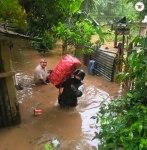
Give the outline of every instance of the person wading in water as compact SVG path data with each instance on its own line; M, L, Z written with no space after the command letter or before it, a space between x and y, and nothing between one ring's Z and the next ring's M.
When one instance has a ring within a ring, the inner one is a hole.
M77 98L82 96L83 94L82 88L83 86L83 82L82 82L85 76L85 72L82 70L79 69L77 70L72 74L74 75L63 82L63 83L59 85L59 91L58 102L60 106L60 107L64 108L62 107L73 107L77 106L78 103Z

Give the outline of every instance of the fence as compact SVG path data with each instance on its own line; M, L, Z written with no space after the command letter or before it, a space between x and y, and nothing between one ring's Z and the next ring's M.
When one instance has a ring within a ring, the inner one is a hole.
M103 76L110 81L114 81L114 77L116 69L116 60L117 54L114 52L107 51L103 49L98 49L93 53L94 54L90 56L89 59L91 59L95 61L94 70L94 74L98 75L102 75Z

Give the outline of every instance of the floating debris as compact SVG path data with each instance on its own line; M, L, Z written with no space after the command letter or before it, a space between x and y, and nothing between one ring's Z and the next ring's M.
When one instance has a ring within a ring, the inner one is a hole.
M35 108L34 111L34 116L37 116L42 115L43 111L41 108Z

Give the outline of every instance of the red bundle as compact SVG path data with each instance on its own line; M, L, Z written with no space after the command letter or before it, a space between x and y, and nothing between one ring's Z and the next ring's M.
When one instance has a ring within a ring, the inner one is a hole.
M50 75L49 78L50 82L54 84L55 85L59 85L61 83L67 78L79 67L80 67L81 63L78 59L70 55L65 55L67 56L64 56L53 70Z

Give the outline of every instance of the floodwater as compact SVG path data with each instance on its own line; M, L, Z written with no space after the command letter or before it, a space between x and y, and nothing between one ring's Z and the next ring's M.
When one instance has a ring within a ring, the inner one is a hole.
M92 140L95 134L93 134L101 128L96 124L96 120L90 117L95 116L99 109L100 102L103 100L107 101L118 95L119 86L116 84L108 81L101 77L96 76L92 76L87 74L84 80L85 86L84 94L79 100L79 105L75 108L67 109L63 109L59 108L57 103L58 89L51 84L46 85L42 86L35 86L32 81L33 79L33 70L38 63L41 57L37 52L30 49L26 49L24 50L16 48L16 52L12 53L13 63L15 69L17 73L16 75L17 81L23 85L23 90L17 91L17 95L20 106L20 110L22 118L22 123L16 126L0 129L0 150L45 150L44 145L49 142L56 137L60 141L59 150L97 150L98 140ZM61 57L59 49L61 48L58 45L55 52L50 53L46 58L48 62L48 69L53 69ZM34 108L40 108L43 110L42 115L34 116L33 112ZM83 68L86 72L86 67L83 66Z

